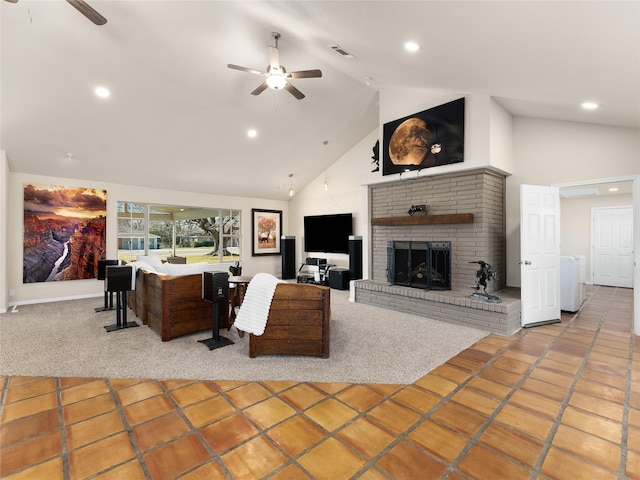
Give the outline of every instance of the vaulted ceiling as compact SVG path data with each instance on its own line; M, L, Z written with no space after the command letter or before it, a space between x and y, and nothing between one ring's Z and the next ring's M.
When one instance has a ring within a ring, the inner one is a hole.
M64 0L20 0L16 3L1 1L1 87L0 148L6 151L11 171L200 192L285 200L291 182L299 189L379 125L378 93L391 86L490 95L513 114L640 128L640 1L219 1L117 1L87 0L108 22L97 27ZM267 46L274 44L271 32L279 32L280 63L289 71L320 68L323 77L291 80L307 97L299 101L287 92L268 89L256 96L249 94L264 81L262 77L227 68L229 63L264 71L269 63ZM586 99L602 104L600 110L585 112L579 106ZM112 92L108 100L96 97L93 89L101 84ZM415 54L404 51L403 44L410 39L422 47ZM354 57L340 56L331 46L339 46ZM251 127L258 132L254 139L246 135Z

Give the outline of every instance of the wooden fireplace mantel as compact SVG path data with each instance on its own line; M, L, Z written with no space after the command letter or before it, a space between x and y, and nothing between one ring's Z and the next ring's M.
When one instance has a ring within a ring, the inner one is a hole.
M474 214L470 213L460 213L458 214L422 215L418 216L387 217L371 218L371 226L391 226L414 225L454 224L473 223Z

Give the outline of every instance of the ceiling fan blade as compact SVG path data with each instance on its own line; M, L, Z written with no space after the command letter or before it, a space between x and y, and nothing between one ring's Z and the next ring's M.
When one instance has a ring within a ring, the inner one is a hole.
M291 84L287 82L284 87L287 91L288 91L295 97L299 100L305 98L305 95L299 90Z
M302 71L288 72L286 75L287 78L299 79L300 78L315 78L322 77L322 72L318 68L313 70L306 70Z
M257 70L245 67L235 65L231 64L227 64L228 68L246 72L249 73L260 75L266 75L266 72L262 72Z
M98 25L103 25L107 23L107 20L83 0L68 0L66 1L75 8L87 18L95 24Z
M272 69L280 69L279 52L277 48L272 46L268 46L269 65L270 65Z
M5 0L11 3L16 3L19 1L17 0Z
M265 82L261 84L261 85L251 92L252 95L258 95L268 88L268 86L266 82Z

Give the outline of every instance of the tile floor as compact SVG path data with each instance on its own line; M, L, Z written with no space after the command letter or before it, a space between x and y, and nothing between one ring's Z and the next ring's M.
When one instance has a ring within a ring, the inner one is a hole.
M588 299L579 314L563 314L562 323L524 330L511 337L490 335L410 385L330 383L130 380L86 378L0 377L2 388L0 451L0 477L10 480L35 479L269 479L490 479L640 479L640 339L631 334L632 290L591 286Z

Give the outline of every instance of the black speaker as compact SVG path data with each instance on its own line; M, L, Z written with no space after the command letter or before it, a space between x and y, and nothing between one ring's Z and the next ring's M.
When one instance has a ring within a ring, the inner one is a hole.
M203 272L203 284L202 298L207 301L212 302L227 301L229 297L229 290L228 273L216 271L217 272L208 271L210 272Z
M348 269L344 268L332 268L329 272L329 287L334 289L345 290L349 289L350 273Z
M132 285L133 268L130 266L110 266L106 266L105 287L105 291L110 292L120 292L133 290Z
M202 285L202 298L206 301L213 302L212 338L197 341L203 343L211 350L235 343L227 338L219 336L219 327L220 303L223 303L223 308L228 308L228 305L224 305L229 300L229 276L227 272L214 271L203 272Z
M132 266L112 265L106 265L105 274L105 292L116 292L117 300L116 311L117 315L117 319L115 324L105 326L105 331L110 332L130 327L138 327L137 322L127 322L127 291L134 290L133 279L133 274L134 270Z
M112 260L100 259L102 260L98 260L98 266L97 279L100 280L105 280L106 276L106 270L107 266L113 266L120 265L120 260Z
M362 237L358 236L349 236L349 266L350 280L355 280L363 278L362 269Z
M295 236L282 236L281 241L282 274L282 279L296 279L295 247Z

